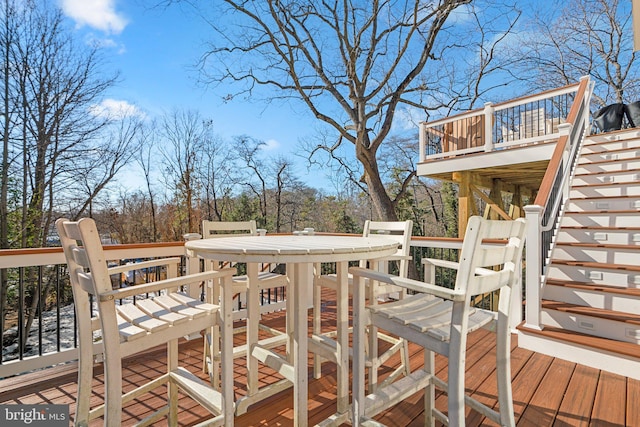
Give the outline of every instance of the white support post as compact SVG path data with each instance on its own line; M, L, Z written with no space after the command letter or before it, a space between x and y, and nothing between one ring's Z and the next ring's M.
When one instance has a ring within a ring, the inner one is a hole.
M199 258L195 257L188 256L185 251L186 274L192 274L200 272L199 263L200 262ZM199 300L200 296L199 287L195 285L188 285L188 295L193 298ZM198 233L188 233L183 235L184 241L197 240L203 237Z
M494 108L492 102L487 102L484 106L484 129L485 141L484 148L485 152L489 152L493 151L494 147L493 134L493 120Z
M563 174L570 174L570 171L566 170L569 166L570 160L570 156L572 149L572 145L568 142L563 153ZM573 125L570 123L563 123L558 125L558 130L561 137L565 136L569 139ZM569 179L563 180L563 184L562 193L563 200L567 200L569 196L570 184ZM579 142L573 142L577 144Z
M425 122L420 122L419 125L419 162L421 162L425 161L426 155L426 142L427 144L426 135L426 126Z
M541 330L540 320L541 314L541 286L542 282L541 271L541 220L543 207L538 205L529 205L524 207L527 221L526 262L526 291L525 326L534 329Z

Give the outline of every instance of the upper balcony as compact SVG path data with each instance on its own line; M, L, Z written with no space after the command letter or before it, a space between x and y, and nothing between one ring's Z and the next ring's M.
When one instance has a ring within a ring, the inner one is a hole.
M513 193L519 190L521 194L535 194L539 187L555 148L563 123L565 123L579 87L577 83L568 86L497 104L488 103L482 108L434 121L420 123L420 143L418 175L446 181L461 182L460 173L468 172L474 185L484 188L493 188L495 178L502 182L502 190Z

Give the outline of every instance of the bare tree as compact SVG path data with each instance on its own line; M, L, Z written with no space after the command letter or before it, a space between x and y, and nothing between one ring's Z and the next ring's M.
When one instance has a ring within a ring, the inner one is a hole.
M275 232L282 232L282 225L284 211L288 201L286 195L288 190L293 190L296 185L296 181L292 174L292 162L282 156L274 161L273 166L276 183L275 192L275 202L276 206L275 219Z
M114 179L118 173L128 166L136 159L141 148L141 142L138 135L143 127L141 117L123 112L115 112L115 117L109 117L109 125L104 128L102 133L103 137L94 147L91 152L93 156L87 158L87 161L71 173L65 183L66 188L65 192L75 195L69 199L78 198L78 204L69 208L69 212L73 212L76 218L84 215L93 216L93 205L97 197Z
M155 122L149 126L143 127L140 136L140 149L138 163L143 171L147 193L149 198L149 202L150 208L149 213L151 226L152 242L158 241L158 231L156 217L155 194L152 185L151 175L154 162L152 158L152 154L155 150L154 148L156 141L154 137L155 133L151 131L155 126Z
M202 183L202 192L201 196L203 207L203 218L222 220L228 207L228 201L234 189L237 179L237 154L231 148L227 142L220 137L212 135L201 152L202 162L201 168L198 172Z
M93 114L91 107L99 102L104 93L116 81L116 76L105 77L98 49L75 43L60 11L49 7L45 3L41 8L27 1L19 40L16 44L14 62L16 69L14 76L19 98L15 101L19 109L16 127L21 134L15 136L20 142L18 148L22 155L23 184L22 247L37 247L45 245L46 238L53 221L52 214L58 196L65 197L66 192L60 192L59 180L81 171L90 162L95 158L95 139L108 121Z
M167 173L166 177L170 182L176 204L181 208L181 214L176 218L175 229L175 237L180 238L185 232L198 232L199 226L195 212L195 202L201 183L198 178L198 171L201 166L203 148L208 145L211 138L212 121L201 117L199 113L193 110L175 110L165 116L160 126L161 130L161 136L165 143L160 150L162 154L164 167Z
M226 10L217 13L226 19L210 20L218 35L202 60L203 76L210 82L239 82L245 84L239 90L228 95L229 100L241 95L253 96L257 86L270 86L275 90L266 96L272 100L293 97L300 99L316 118L332 128L337 138L318 146L315 152L335 154L343 144L350 144L362 170L359 180L372 199L378 216L388 219L396 219L395 203L385 190L380 174L377 156L378 150L391 131L395 113L402 104L425 107L420 100L421 92L427 90L426 79L421 74L428 62L436 60L434 56L437 37L453 10L471 0L442 0L435 2L424 2L417 0L395 1L352 1L320 2L271 0L260 2L224 0ZM335 157L345 165L349 163L348 159Z
M631 1L622 0L571 0L555 2L557 7L546 7L536 15L524 32L516 48L519 52L520 61L514 62L515 69L533 85L540 89L557 87L578 81L581 76L590 75L595 82L594 101L601 106L614 102L619 103L629 100L635 101L640 99L640 70L636 64L637 53L633 51L632 32Z
M267 192L267 181L268 171L263 160L260 155L260 150L266 143L246 136L235 137L236 147L238 151L240 160L244 163L249 173L245 173L239 178L239 182L243 185L249 188L252 193L259 199L259 205L261 218L257 220L259 226L263 227L267 226L268 207Z
M116 80L117 75L107 73L97 48L77 43L61 12L48 2L31 2L4 0L0 12L2 21L3 85L3 157L2 162L3 174L13 167L21 172L13 175L14 182L6 182L4 175L1 183L3 195L10 183L19 196L21 208L10 221L6 216L9 200L1 197L3 227L13 228L16 237L14 245L3 242L7 246L34 247L46 246L56 210L60 207L60 201L70 197L64 182L71 174L81 173L96 157L96 140L107 121L91 114L91 107L100 102L105 92ZM46 302L52 281L42 280L42 291L38 287L38 272L34 269L26 269L25 285L18 298L24 302L24 310L19 313L22 342L19 347L24 348L32 322ZM6 303L6 276L2 276L2 304Z

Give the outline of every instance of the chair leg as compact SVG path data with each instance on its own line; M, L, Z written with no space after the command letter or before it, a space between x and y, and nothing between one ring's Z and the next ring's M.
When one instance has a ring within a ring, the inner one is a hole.
M498 396L501 425L506 426L515 426L514 412L512 394L510 359L511 336L507 322L499 322L496 340L497 376Z
M93 358L89 354L87 358L83 355L79 357L78 372L78 383L76 409L75 420L75 425L88 425L89 421L90 399L91 395L93 372Z
M105 425L120 425L122 414L122 394L123 390L122 367L122 361L119 350L120 347L119 336L115 334L109 333L103 330L104 361L103 361L105 384L105 410L104 415ZM99 303L107 306L107 307L100 307L99 312L102 318L102 322L106 324L116 324L115 313L115 307L108 306L115 304L113 300Z
M435 383L431 379L425 391L424 399L425 409L424 413L425 419L425 426L431 427L435 426L435 419L433 411L435 407ZM432 377L435 373L435 355L433 351L425 349L424 352L424 365L423 369Z
M178 418L178 386L169 378L167 386L167 396L169 411L168 424L171 426L177 426ZM170 373L176 370L178 366L178 345L177 340L172 340L167 343L167 373Z
M451 324L451 334L448 363L448 411L449 425L464 427L465 423L465 382L466 348L468 321L467 309L456 309L455 305L466 305L466 302L454 302L453 314Z
M377 337L378 329L375 325L370 325L366 327L367 333L367 340L366 353L368 356L370 366L368 370L368 393L373 393L376 391L378 384L378 357L379 353Z

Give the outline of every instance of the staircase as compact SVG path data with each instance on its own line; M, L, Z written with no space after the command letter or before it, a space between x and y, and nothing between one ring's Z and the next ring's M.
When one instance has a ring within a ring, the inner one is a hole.
M566 205L547 272L546 285L542 291L541 316L542 331L520 328L520 344L527 348L575 362L640 379L640 132L635 130L598 135L586 138L581 151L571 188L569 201Z

